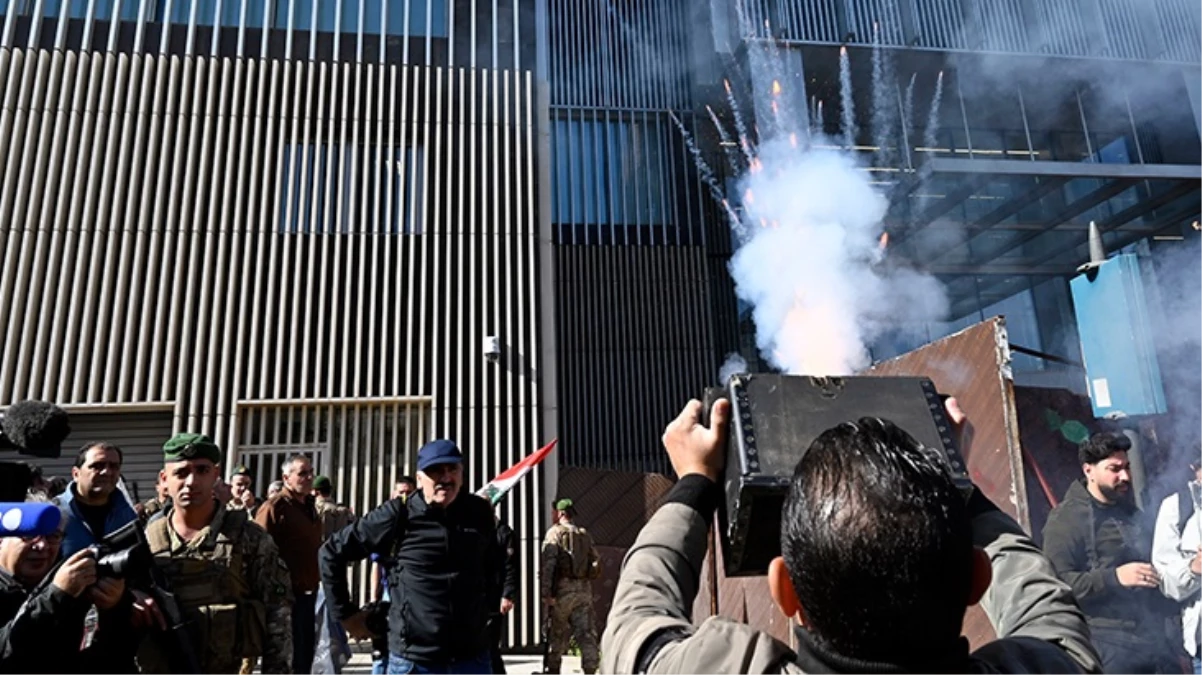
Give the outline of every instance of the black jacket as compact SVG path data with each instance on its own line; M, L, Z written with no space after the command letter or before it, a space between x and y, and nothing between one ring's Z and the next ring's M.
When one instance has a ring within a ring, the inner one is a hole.
M96 629L86 650L80 650L85 630L85 618L92 604L84 594L76 599L46 582L32 598L31 590L0 569L0 672L51 672L127 673L136 671L135 653L145 631L131 629L132 597L128 592L117 607L99 612Z
M392 499L334 535L319 550L322 582L333 612L341 619L354 614L346 578L346 565L376 553L392 560L388 568L391 604L389 616L389 650L417 663L443 664L478 656L490 647L486 631L490 599L496 596L496 570L504 564L504 550L498 545L493 512L487 501L473 494L462 494L445 510L428 507L419 491L405 501Z
M1117 568L1130 562L1150 562L1152 530L1139 509L1132 503L1103 504L1092 497L1081 480L1071 484L1062 503L1052 510L1044 529L1044 550L1062 580L1069 584L1096 637L1098 631L1124 634L1148 647L1160 648L1166 638L1166 624L1175 614L1175 606L1156 589L1122 587L1118 580Z
M85 599L75 598L48 583L33 597L30 590L7 573L0 571L0 672L54 673L75 672L79 669L79 652L84 630L84 619L90 605Z
M493 587L493 592L490 598L490 614L499 614L499 605L502 598L513 600L517 597L519 576L516 542L513 530L505 522L498 522L496 529L496 538L504 560L503 564L494 570Z

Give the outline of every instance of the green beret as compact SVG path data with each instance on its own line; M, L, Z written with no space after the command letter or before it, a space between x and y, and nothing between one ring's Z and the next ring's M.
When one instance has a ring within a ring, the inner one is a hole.
M208 437L202 434L188 433L178 433L163 445L165 462L173 462L194 459L208 459L218 465L222 459L220 448Z
M326 476L318 476L314 478L312 486L315 489L328 489L332 487L331 480Z
M573 507L573 500L564 498L560 500L555 503L555 509L559 511L564 511L568 509Z

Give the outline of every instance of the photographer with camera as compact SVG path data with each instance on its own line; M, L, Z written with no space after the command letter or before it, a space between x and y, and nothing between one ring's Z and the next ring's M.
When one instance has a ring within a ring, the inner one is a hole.
M820 434L797 463L782 512L781 553L768 567L768 584L774 601L795 624L796 652L767 635L724 617L712 617L693 627L690 616L707 548L707 531L720 500L731 406L721 399L712 407L710 428L700 423L701 402L691 401L664 432L663 443L679 479L626 556L602 643L602 670L609 673L758 672L1048 672L1097 671L1101 666L1070 588L1056 577L1051 565L1018 525L975 489L967 502L943 463L896 425L873 417L843 423ZM972 653L960 631L967 607L981 601L1000 638ZM964 417L951 399L947 410L956 422Z
M31 537L5 536L0 541L0 672L128 672L132 665L132 646L120 637L129 632L131 602L123 580L99 575L95 550L86 548L76 552L56 567L64 537L65 516L56 532ZM97 631L87 639L88 647L81 653L81 644L85 639L85 619L93 603L100 614ZM29 502L47 503L47 497L36 495L29 498Z

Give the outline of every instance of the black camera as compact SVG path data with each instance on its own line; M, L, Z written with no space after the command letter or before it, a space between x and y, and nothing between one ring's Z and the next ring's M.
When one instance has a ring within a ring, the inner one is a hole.
M91 546L97 561L97 573L99 577L120 578L142 578L147 574L153 562L151 552L137 521L133 521L104 537L98 544Z
M705 415L714 401L723 397L731 401L732 414L725 471L726 500L720 512L722 551L726 576L765 574L770 560L780 554L781 513L795 465L817 436L838 424L868 416L888 419L904 429L946 465L954 481L967 496L973 488L952 427L944 412L944 400L930 379L918 377L818 377L765 374L732 375L725 387L705 390Z

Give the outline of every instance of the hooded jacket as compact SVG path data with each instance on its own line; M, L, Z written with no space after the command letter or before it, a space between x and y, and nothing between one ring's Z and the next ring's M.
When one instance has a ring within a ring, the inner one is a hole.
M82 549L98 543L104 536L138 519L137 514L121 489L114 489L111 494L104 526L106 531L98 533L93 532L85 519L77 501L76 484L73 480L62 495L58 497L59 502L68 509L68 517L61 549L61 557L65 559Z
M1124 633L1133 638L1142 635L1143 641L1159 646L1164 636L1165 619L1176 610L1159 589L1123 587L1118 581L1117 568L1131 562L1151 562L1152 530L1144 520L1142 512L1131 502L1105 504L1092 497L1082 479L1073 483L1067 491L1063 502L1051 511L1044 529L1044 548L1059 577L1069 584L1092 629Z
M723 617L712 617L693 627L690 617L707 548L707 532L717 503L722 499L721 488L704 476L686 475L676 484L626 555L602 642L602 673L686 673L901 672L898 664L868 662L843 656L823 646L814 636L798 628L798 651L749 626ZM992 563L993 581L981 603L996 629L999 639L970 653L966 639L959 638L941 653L931 655L918 672L1010 672L1014 673L1099 671L1100 663L1085 622L1065 584L1056 578L1050 564L1015 522L978 493L972 524L974 543L984 548Z

